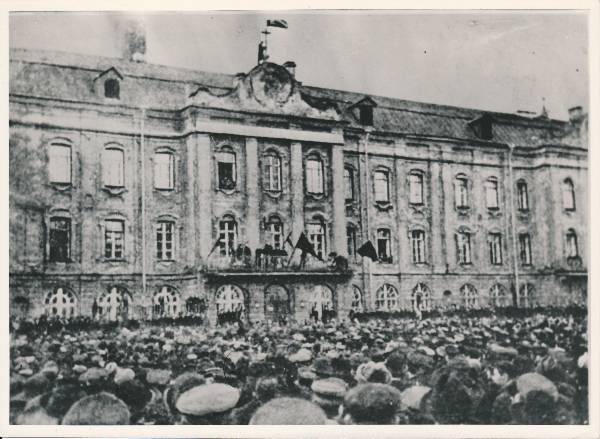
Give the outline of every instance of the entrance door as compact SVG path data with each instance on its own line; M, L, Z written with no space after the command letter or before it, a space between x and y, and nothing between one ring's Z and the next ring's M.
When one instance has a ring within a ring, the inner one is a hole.
M326 286L322 285L318 285L314 287L313 293L311 299L309 303L309 313L310 313L309 317L318 319L320 321L324 320L323 319L324 312L333 312L333 294L330 288Z
M290 306L289 295L285 288L279 285L270 285L265 291L265 319L274 322L278 322L281 320L287 320L290 313Z

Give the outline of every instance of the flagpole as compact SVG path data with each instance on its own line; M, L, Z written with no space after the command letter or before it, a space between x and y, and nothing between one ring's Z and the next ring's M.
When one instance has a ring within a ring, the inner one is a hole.
M369 154L368 149L370 132L367 128L365 138L365 152L366 174L365 180L366 184L366 210L367 236L367 240L370 240L370 217L369 213L370 205L370 196L369 161ZM370 308L373 309L374 299L372 283L372 265L373 261L369 259L368 266L368 277L370 304Z

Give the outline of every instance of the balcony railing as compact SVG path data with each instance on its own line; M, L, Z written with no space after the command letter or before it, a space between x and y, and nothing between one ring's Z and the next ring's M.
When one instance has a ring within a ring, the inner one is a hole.
M335 263L332 261L320 261L310 256L307 257L304 263L301 262L299 257L295 257L289 262L288 256L273 256L263 257L257 260L255 258L245 257L238 258L234 257L211 256L205 264L204 271L208 274L248 274L254 275L277 274L301 274L348 275L352 273L347 263Z

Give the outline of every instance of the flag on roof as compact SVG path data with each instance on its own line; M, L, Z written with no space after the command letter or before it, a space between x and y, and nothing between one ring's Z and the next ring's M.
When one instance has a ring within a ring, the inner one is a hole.
M300 237L299 237L295 246L295 248L299 248L302 252L310 254L316 258L322 261L322 258L317 255L315 251L313 246L304 233L301 233Z
M358 254L364 257L368 257L374 261L376 261L379 259L376 250L374 246L370 240L369 240L363 244L357 251Z
M287 21L285 20L267 20L267 26L270 27L277 27L287 29L288 27Z

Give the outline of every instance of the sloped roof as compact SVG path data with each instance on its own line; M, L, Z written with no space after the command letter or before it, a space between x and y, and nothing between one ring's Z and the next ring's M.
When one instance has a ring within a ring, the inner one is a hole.
M187 97L201 86L224 91L233 88L235 75L199 71L188 69L133 62L121 59L50 51L41 51L25 49L10 49L10 93L89 102L102 102L101 98L94 93L93 80L99 74L111 68L117 69L123 76L136 79L128 82L128 89L121 99L121 104L136 106L143 104L150 107L177 111L185 106ZM511 143L521 146L535 146L547 143L565 143L575 146L580 146L578 139L573 136L564 136L571 125L567 122L544 118L532 118L516 114L502 113L405 100L381 96L302 85L301 90L304 99L313 103L324 100L327 105L333 104L344 116L350 127L362 128L359 122L350 112L353 105L367 98L376 103L373 129L377 131L458 139L478 140L468 122L488 113L493 119L494 142Z

